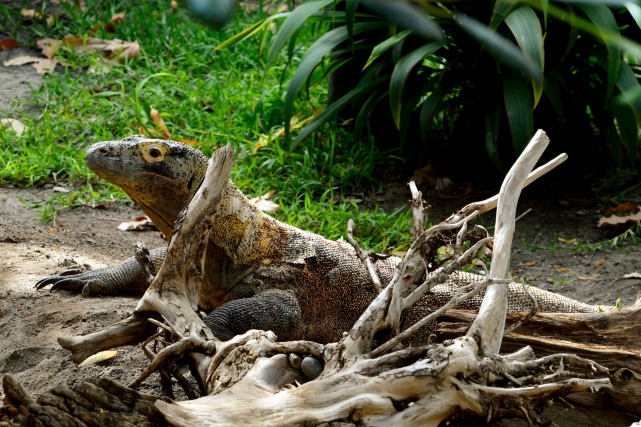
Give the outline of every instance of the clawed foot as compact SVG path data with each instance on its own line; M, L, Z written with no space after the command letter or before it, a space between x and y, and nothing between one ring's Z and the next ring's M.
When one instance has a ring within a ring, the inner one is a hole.
M61 272L57 275L44 278L38 281L35 286L38 291L51 284L50 292L59 289L81 292L84 297L87 297L101 293L104 286L103 282L96 277L96 273L92 271L84 271L80 269L72 269Z

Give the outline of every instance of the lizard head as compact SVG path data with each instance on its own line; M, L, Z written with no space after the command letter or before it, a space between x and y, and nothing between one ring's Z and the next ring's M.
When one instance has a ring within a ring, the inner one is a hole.
M159 229L167 238L171 237L174 224L180 212L188 203L199 187L206 173L208 158L200 152L181 143L158 139L153 139L140 135L134 135L118 141L108 141L95 144L88 149L85 158L87 166L99 176L123 189L132 200L149 216Z

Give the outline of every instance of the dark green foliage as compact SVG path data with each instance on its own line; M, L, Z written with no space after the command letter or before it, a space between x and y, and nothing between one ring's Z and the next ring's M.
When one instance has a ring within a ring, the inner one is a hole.
M292 11L271 18L284 20L271 44L268 66L274 65L279 50L295 43L298 32L305 24L317 26L317 39L299 63L290 62L296 71L288 85L285 101L285 121L288 138L294 102L304 87L317 81L319 72L330 75L330 107L316 117L291 140L290 150L294 148L314 130L338 115L359 135L370 128L379 146L385 149L400 147L407 153L423 152L422 161L451 166L453 160L459 167L485 163L488 158L499 171L504 171L525 147L537 128L544 128L555 142L555 153L566 150L576 165L636 165L641 125L641 92L638 75L641 71L641 46L632 40L641 40L641 9L635 2L564 2L499 0L488 2L422 2L415 5L382 0L346 1L311 0ZM233 41L238 42L253 34L248 32Z

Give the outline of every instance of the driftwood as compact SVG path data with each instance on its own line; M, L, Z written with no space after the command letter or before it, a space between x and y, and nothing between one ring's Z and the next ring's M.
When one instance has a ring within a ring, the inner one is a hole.
M423 232L423 204L420 193L412 187L415 240L388 286L382 288L374 270L368 269L379 294L354 325L338 342L323 345L304 341L278 342L272 332L249 331L226 342L216 340L197 314L198 297L209 217L215 210L231 168L231 150L219 149L213 156L203 185L175 226L167 258L157 275L147 269L152 283L133 316L122 325L84 337L59 341L77 359L110 343L139 342L164 334L171 342L155 355L148 369L131 385L135 387L155 369L165 369L181 354L190 353L208 395L189 401L179 402L148 396L106 380L83 383L75 388L54 388L33 401L8 374L4 378L6 407L1 409L0 416L25 425L123 425L123 420L139 425L212 426L260 425L264 426L352 424L375 426L439 425L442 421L462 419L485 422L506 418L521 418L532 424L546 424L544 410L557 402L570 402L603 418L613 411L623 411L616 419L630 422L641 418L641 409L637 403L641 397L641 358L638 331L641 326L641 303L623 310L594 314L520 314L507 316L508 323L518 327L504 337L506 318L506 285L516 205L522 187L566 159L562 156L530 173L549 141L540 130L506 177L499 196L467 206L442 223ZM400 330L401 315L434 286L444 281L448 273L470 262L492 239L480 239L463 253L460 246L467 227L481 213L498 206L491 270L484 280L459 289L451 302L408 329ZM455 257L439 271L426 275L425 251L445 230L456 235ZM322 360L323 370L317 380L305 381L294 361L307 354ZM439 318L434 342L421 347L403 347L402 341ZM488 288L479 314L448 309ZM151 318L152 326L135 335L129 326L153 311L162 315L165 324ZM584 413L570 409L560 418L579 426ZM353 238L350 223L349 239L367 266L367 257ZM378 342L377 332L387 331L387 341ZM138 261L148 269L143 252ZM559 407L550 408L557 415Z

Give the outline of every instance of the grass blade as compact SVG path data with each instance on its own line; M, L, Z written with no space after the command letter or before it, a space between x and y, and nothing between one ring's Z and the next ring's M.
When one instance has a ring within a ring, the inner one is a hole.
M629 105L612 102L611 106L615 116L620 137L627 150L630 161L633 166L636 164L638 153L639 135L638 130L639 130L637 120L633 111Z
M412 69L428 55L434 52L444 45L444 43L438 42L430 42L418 48L402 58L398 62L394 68L390 82L389 96L393 119L398 129L400 130L402 99L403 88Z
M267 64L268 69L276 58L279 52L285 45L297 32L305 23L310 16L321 9L333 3L334 0L313 0L301 4L292 11L282 25L272 42L268 55Z
M353 46L353 27L355 19L356 9L359 3L359 0L346 0L346 23L349 39L350 46L354 47Z
M490 107L485 110L485 144L487 153L492 163L501 173L506 174L507 172L500 159L498 151L498 137L500 130L501 117L503 110L503 104L497 96L495 105Z
M289 83L285 99L284 113L286 142L290 142L290 121L292 116L293 104L302 86L318 64L329 51L343 42L348 38L346 26L342 26L329 31L314 43L304 55L294 75ZM382 22L367 22L355 24L353 30L355 35L373 29L387 27L387 23ZM295 144L291 149L295 148Z
M606 69L608 80L606 94L606 99L609 99L611 95L618 78L620 68L622 51L620 45L620 34L616 20L611 10L606 6L602 4L584 4L578 6L588 17L595 26L603 41L606 45L608 50L608 55Z
M641 27L641 7L638 5L634 3L630 2L625 2L625 6L628 10L639 27L640 29Z
M389 91L387 89L383 89L373 93L365 102L361 108L355 122L355 133L356 137L360 137L362 133L362 130L369 117L377 105L387 96Z
M371 10L404 28L413 30L417 34L427 39L438 40L443 40L443 32L439 25L434 22L425 12L418 7L412 4L403 2L396 2L388 0L364 0L361 2Z
M456 14L454 20L457 25L479 43L485 46L488 52L508 66L515 68L527 74L537 80L541 80L542 76L540 71L533 62L526 58L519 48L505 38L489 28L484 24L474 19L462 14Z
M231 37L215 47L214 50L215 51L231 47L251 37L262 29L268 23L267 18L265 18L252 25L239 33Z
M425 140L433 119L433 117L437 107L441 100L441 96L440 92L435 91L430 94L425 100L421 106L419 121L420 129L420 134Z
M514 0L497 0L495 3L492 16L490 22L489 28L492 30L496 30L500 24L511 11L515 4Z
M412 34L412 30L405 30L390 37L376 46L374 48L367 62L363 68L363 70L366 68L379 57L398 42L403 39Z
M526 4L513 10L504 20L512 32L518 44L522 51L529 60L533 62L542 76L544 71L544 53L542 29L539 19L533 9ZM538 105L543 89L543 81L539 81L532 79L533 92L534 98L534 109Z
M327 122L338 114L342 108L351 102L355 101L359 97L367 90L381 83L389 77L385 76L364 85L357 87L326 108L304 127L294 140L289 151L292 151L296 148L298 144L313 132L319 127Z
M502 74L505 107L513 142L513 147L517 158L527 145L534 132L533 106L532 97L528 88L527 83L521 75L513 70L503 67Z
M615 102L620 103L621 101L630 105L635 113L637 119L641 124L641 98L637 96L630 96L641 92L641 86L638 80L630 66L625 61L621 60L619 77L617 81L617 86L621 92L621 95L617 97Z

